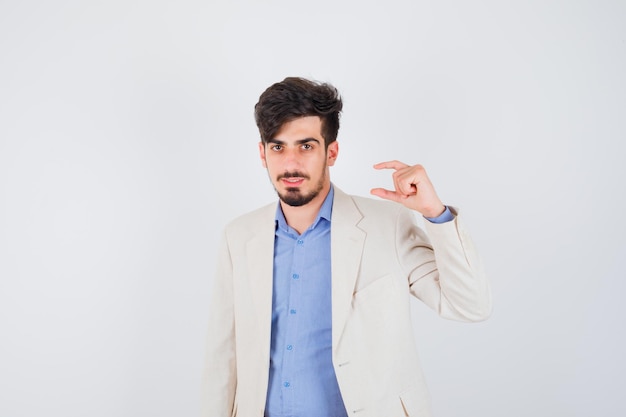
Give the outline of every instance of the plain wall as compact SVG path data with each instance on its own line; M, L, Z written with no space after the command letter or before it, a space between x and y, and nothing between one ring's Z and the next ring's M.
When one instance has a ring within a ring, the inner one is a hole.
M486 323L465 324L442 320L416 300L414 311L416 337L437 417L614 416L626 414L622 391L626 383L625 338L626 244L624 147L626 120L626 3L618 1L265 1L181 1L0 1L0 416L160 417L197 415L208 302L219 232L230 218L277 199L257 156L258 135L252 109L263 89L289 75L305 76L337 85L344 99L339 158L330 176L344 191L367 196L371 187L390 185L389 172L374 172L372 164L391 158L424 165L444 202L462 208L493 283L494 314Z

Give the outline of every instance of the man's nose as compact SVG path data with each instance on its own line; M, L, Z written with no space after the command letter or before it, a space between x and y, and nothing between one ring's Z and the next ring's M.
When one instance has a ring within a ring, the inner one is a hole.
M289 169L291 167L296 167L300 166L300 160L299 156L298 149L286 149L284 153L283 154L285 167Z

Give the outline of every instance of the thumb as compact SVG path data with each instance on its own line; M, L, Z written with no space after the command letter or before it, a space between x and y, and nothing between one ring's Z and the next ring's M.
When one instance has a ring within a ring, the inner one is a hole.
M376 196L380 198L396 202L401 202L402 198L400 195L395 192L382 188L374 188L370 190L371 194Z

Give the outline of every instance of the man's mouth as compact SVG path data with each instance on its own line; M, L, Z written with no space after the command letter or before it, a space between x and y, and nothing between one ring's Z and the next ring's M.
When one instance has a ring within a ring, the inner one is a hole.
M286 185L291 187L296 186L298 186L302 184L304 180L304 178L300 177L290 177L288 178L282 178L282 182Z
M302 173L296 172L290 173L284 173L283 175L279 176L278 180L282 182L286 187L297 187L303 184L303 183L308 177Z

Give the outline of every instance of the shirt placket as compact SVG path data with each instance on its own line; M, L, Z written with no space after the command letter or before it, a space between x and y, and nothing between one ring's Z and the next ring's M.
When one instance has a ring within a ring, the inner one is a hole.
M292 264L290 269L289 302L288 302L285 338L283 349L283 360L282 385L284 416L292 416L294 413L298 396L304 394L300 389L301 383L291 371L297 369L299 341L298 339L299 329L301 322L299 318L301 313L300 308L302 301L302 296L306 283L303 276L305 256L303 237L298 236L294 241Z

